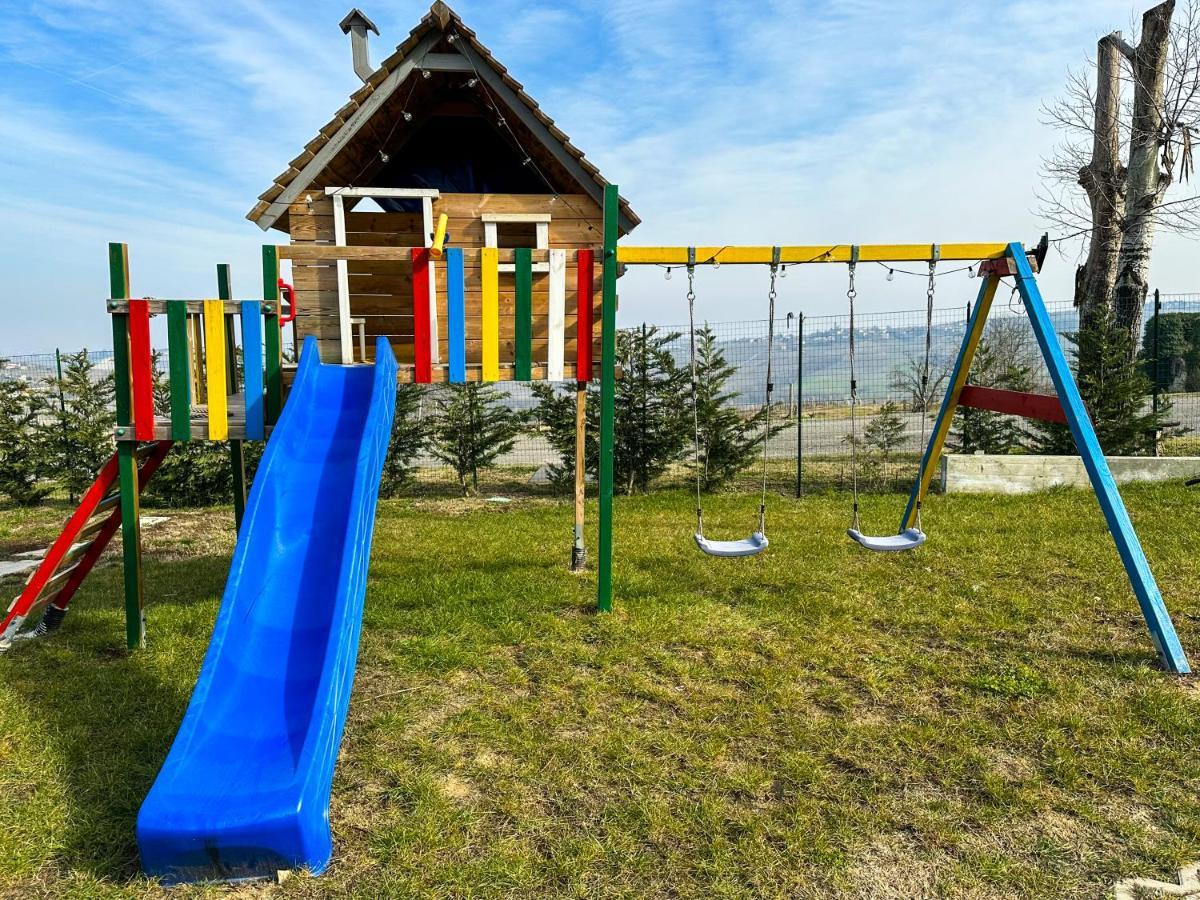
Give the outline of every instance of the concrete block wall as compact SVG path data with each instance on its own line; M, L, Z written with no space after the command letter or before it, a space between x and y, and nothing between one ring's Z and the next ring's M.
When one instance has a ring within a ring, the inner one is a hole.
M1062 485L1084 488L1091 487L1081 458L1072 456L1008 455L967 455L943 454L940 464L940 480L943 491L966 493L1028 493ZM1200 457L1108 457L1108 463L1118 484L1141 481L1181 481L1200 476Z

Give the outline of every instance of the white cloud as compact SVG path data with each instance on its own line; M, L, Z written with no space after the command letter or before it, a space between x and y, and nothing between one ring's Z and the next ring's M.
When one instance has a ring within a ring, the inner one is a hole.
M633 203L645 222L631 240L640 243L790 243L1036 239L1042 227L1033 209L1039 162L1055 136L1037 121L1040 102L1058 93L1067 69L1084 61L1099 35L1128 22L1129 0L992 2L897 4L880 0L854 0L828 5L790 0L738 3L637 0L540 4L465 1L454 5L485 42ZM184 0L161 0L136 16L119 0L59 0L27 10L0 10L0 174L7 188L0 224L19 273L6 289L0 352L106 342L104 241L130 242L136 291L161 295L210 293L214 263L231 261L246 292L254 289L261 232L240 218L261 191L357 87L338 22L346 8L329 2L299 5L252 0L231 11ZM726 269L701 273L701 315L714 321L761 315L765 275ZM622 321L679 322L685 314L680 280L664 283L658 271L637 271L622 281ZM816 314L844 310L844 267L809 267L781 284L781 307ZM924 300L920 279L885 281L883 270L862 273L863 309L914 308ZM1194 246L1169 235L1160 241L1154 281L1176 291L1195 287ZM426 7L407 5L368 9L385 33L371 48L377 62L404 38ZM1051 297L1069 297L1074 265L1053 256L1043 284ZM958 276L944 280L938 302L958 304L978 286Z

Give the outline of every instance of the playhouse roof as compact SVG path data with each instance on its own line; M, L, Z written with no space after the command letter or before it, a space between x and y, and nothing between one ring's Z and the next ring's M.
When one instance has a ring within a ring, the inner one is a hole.
M606 179L544 111L447 4L438 0L399 46L355 93L261 196L247 218L266 230L272 226L287 229L287 208L308 188L343 183L335 171L340 157L353 152L358 134L375 134L370 121L385 109L386 101L410 80L421 79L421 69L453 71L466 60L494 103L503 106L551 163L582 192L601 202ZM620 230L625 233L641 222L623 197L620 202ZM356 163L350 171L361 171Z

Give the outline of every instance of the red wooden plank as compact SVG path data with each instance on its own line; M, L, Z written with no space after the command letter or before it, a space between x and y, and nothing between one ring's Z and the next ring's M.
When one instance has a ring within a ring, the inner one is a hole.
M143 299L131 299L129 305L130 363L132 378L134 432L137 439L149 441L154 439L155 416L154 411L152 356L150 336L150 314L148 301Z
M91 545L74 570L71 576L53 599L53 606L65 610L76 592L102 554L121 523L121 510L119 504L93 539ZM173 441L159 441L151 454L142 465L139 471L139 491L143 490L173 445Z
M412 248L413 272L413 318L414 336L413 340L415 369L414 380L418 383L428 383L432 382L430 323L429 278L429 248Z
M1056 396L987 388L974 385L965 385L960 393L959 406L980 409L1045 421L1067 424L1065 412Z
M592 249L579 249L577 253L577 294L578 298L577 315L577 381L590 381L592 376L593 310L594 257Z

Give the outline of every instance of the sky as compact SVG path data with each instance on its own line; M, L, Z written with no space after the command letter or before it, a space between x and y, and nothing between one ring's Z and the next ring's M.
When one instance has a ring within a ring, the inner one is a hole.
M1128 24L1134 9L1127 0L969 0L721 3L681 0L532 3L527 0L458 0L454 9L632 204L644 222L625 242L680 245L1034 241L1048 228L1037 212L1039 170L1057 135L1040 121L1040 105L1060 93L1069 69L1083 67L1099 36ZM259 245L285 236L264 233L243 218L258 196L360 84L351 69L349 39L337 28L349 2L54 0L0 4L0 261L0 355L110 346L105 243L128 242L134 295L197 298L214 294L216 262L232 263L236 297L260 291ZM697 273L698 314L713 323L765 316L766 272L727 266ZM622 278L620 322L686 322L685 279L641 268ZM845 266L812 266L781 281L777 310L813 316L845 312ZM863 311L919 308L924 303L924 280L870 268L859 275L859 304ZM372 37L372 61L380 62L427 11L428 3L365 0L362 7L383 33ZM1153 262L1153 283L1165 291L1200 290L1193 242L1164 235ZM1070 299L1078 248L1068 245L1052 255L1041 283L1048 299ZM939 280L937 306L957 306L974 296L977 285L961 273Z

